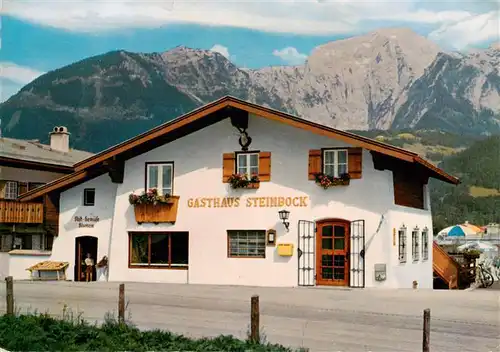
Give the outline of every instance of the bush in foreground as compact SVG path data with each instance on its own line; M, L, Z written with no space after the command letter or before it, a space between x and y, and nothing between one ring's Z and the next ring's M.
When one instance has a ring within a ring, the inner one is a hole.
M239 340L231 336L221 336L214 338L192 339L161 330L147 331L142 331L130 325L120 324L114 320L107 319L103 325L92 325L82 320L70 321L53 318L46 314L36 315L0 316L0 346L10 351L232 351L262 351L291 351L293 350L280 345L260 344Z

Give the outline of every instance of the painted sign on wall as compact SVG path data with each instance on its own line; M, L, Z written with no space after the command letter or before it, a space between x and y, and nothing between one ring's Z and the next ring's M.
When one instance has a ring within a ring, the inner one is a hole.
M298 196L294 197L249 197L245 198L237 197L212 197L190 198L186 201L189 208L220 208L233 207L231 208L240 207L278 207L307 207L309 198L308 196Z
M75 216L74 218L74 222L78 223L78 227L81 228L94 228L95 224L100 221L98 216Z

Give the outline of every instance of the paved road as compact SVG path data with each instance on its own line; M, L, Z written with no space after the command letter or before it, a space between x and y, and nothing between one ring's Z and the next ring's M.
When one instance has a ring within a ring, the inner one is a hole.
M261 325L268 341L295 347L304 346L309 347L311 352L318 351L332 352L336 351L409 352L421 351L422 335L422 313L425 308L431 308L431 352L477 352L500 351L500 300L498 291L482 290L469 291L393 290L379 290L369 289L359 290L316 288L297 288L293 289L192 285L126 283L126 297L131 320L140 328L161 328L196 337L229 334L245 338L249 324L249 302L252 294L260 294L261 316ZM64 304L91 321L101 321L106 312L116 312L118 293L118 283L26 282L16 282L14 287L16 304L21 311L32 310L61 314ZM0 311L5 311L5 285L0 285Z

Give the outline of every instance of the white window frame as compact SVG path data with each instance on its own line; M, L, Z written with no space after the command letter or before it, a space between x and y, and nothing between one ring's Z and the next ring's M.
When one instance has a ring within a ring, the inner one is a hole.
M407 234L406 227L401 227L398 231L398 258L400 263L406 263L407 257ZM403 251L401 251L402 241L403 243Z
M228 242L228 258L265 258L266 246L266 230L227 230Z
M419 261L420 257L420 246L419 242L420 238L420 232L418 228L415 228L412 232L412 258L414 262L417 261Z
M348 157L349 157L347 149L324 149L323 152L322 158L323 162L322 169L323 174L327 174L326 169L327 166L334 166L334 175L328 175L333 177L338 178L340 177L339 170L339 165L345 165L345 173L349 173L348 166ZM338 159L339 161L339 152L345 152L346 156L345 163L343 163L339 164ZM327 154L333 154L333 163L326 163L327 158L326 157Z
M428 260L429 256L429 230L426 228L425 227L421 233L422 243L422 259L423 261Z
M14 199L14 200L18 198L19 187L18 182L14 181L7 181L5 185L5 189L4 198L7 199Z
M259 171L259 152L246 152L242 153L237 153L236 156L236 173L242 174L246 174L248 177L252 177L252 171L251 173L252 168L257 169L257 172L253 174L256 174L258 177ZM241 166L240 168L240 156L244 156L246 160L246 166ZM252 154L256 156L257 164L255 165L251 165L251 159ZM240 172L240 169L245 169L245 172Z
M172 161L167 163L148 163L146 173L146 192L151 188L156 188L159 195L164 195L163 192L164 189L170 190L169 195L173 195L173 168L174 166ZM158 176L157 183L156 187L150 187L150 173L151 167L156 167L154 166L158 167ZM170 168L170 183L169 187L163 187L163 168Z

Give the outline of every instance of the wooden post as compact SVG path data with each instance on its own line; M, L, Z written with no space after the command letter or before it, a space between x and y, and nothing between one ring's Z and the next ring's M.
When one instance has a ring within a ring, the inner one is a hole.
M255 343L261 342L260 341L260 336L259 332L260 320L259 298L259 296L257 295L253 295L251 298L251 331L250 340Z
M119 285L119 294L118 311L118 315L119 323L123 323L124 322L125 312L125 288L123 283Z
M423 340L422 351L425 352L429 352L430 336L430 309L426 309L424 310L423 329Z
M7 311L7 315L9 315L13 316L14 314L14 301L13 282L13 278L12 276L8 276L5 280L6 280L6 297Z

